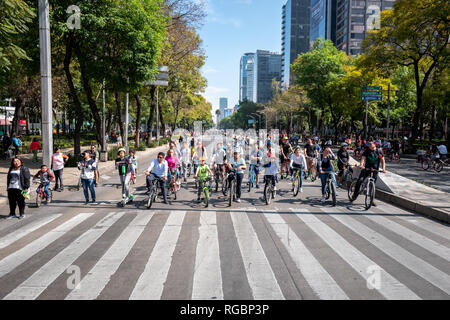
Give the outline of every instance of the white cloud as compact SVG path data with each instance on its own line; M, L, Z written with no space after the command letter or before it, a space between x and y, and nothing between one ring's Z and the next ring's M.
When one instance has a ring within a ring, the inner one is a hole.
M205 66L204 70L203 71L204 74L209 74L216 73L220 72L218 70L214 68L209 66Z
M208 19L209 22L213 22L218 23L224 25L232 25L236 28L240 28L242 24L242 23L239 19L231 18L223 18L218 16L212 15L210 15Z

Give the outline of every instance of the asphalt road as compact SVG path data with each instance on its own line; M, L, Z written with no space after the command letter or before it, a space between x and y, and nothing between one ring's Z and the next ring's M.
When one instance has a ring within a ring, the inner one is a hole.
M116 207L120 197L116 173L103 173L104 180L97 189L99 205L85 205L82 192L55 193L55 202L38 208L27 208L25 219L0 220L0 299L276 299L450 299L450 231L449 226L378 201L377 206L365 212L361 198L351 205L344 190L339 189L337 207L320 203L320 182L306 182L302 193L294 199L287 181L280 182L276 200L269 207L262 201L262 189L243 192L242 202L228 207L221 194L213 194L209 209L195 202L196 194L192 181L182 187L177 200L165 205L159 199L150 211L140 205L144 198L144 177L140 175L135 189L136 201L123 208ZM1 207L0 212L7 215L7 207Z

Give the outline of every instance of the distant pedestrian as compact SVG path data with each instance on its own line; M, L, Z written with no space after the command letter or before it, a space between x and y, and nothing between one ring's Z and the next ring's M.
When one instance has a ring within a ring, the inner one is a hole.
M39 143L37 138L33 138L33 140L31 144L30 143L29 151L33 153L33 157L32 162L38 162L37 155L39 150L42 150L42 148L40 144Z
M7 188L10 211L8 218L16 218L15 212L17 205L19 208L19 219L24 218L25 214L25 197L29 198L30 178L30 173L28 168L23 165L22 159L18 157L14 157L11 162L9 170L7 176Z
M63 183L63 172L65 161L69 160L68 156L61 152L61 150L59 147L55 147L55 152L52 156L51 161L51 169L53 170L55 177L55 191L63 191L64 188Z
M118 147L122 147L122 137L120 133L117 138L117 145Z
M12 139L9 137L9 133L7 131L3 136L2 140L3 152L6 152L8 150L12 143Z
M14 156L16 156L21 152L22 142L19 135L17 133L12 139L12 144L15 149L14 152Z
M95 160L90 157L90 152L83 152L83 158L78 164L78 169L81 170L81 180L83 188L85 199L85 204L89 204L89 191L90 191L93 204L97 203L96 202L96 196L94 186L95 172L96 168L96 164Z

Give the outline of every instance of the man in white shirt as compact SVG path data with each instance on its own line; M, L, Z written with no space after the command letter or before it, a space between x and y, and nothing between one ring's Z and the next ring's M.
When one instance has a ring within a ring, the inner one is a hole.
M191 151L189 147L187 142L184 142L180 154L181 152L181 156L180 158L182 165L182 167L184 182L186 182L187 174L187 168L190 162L191 155Z
M155 179L159 181L162 190L163 196L163 202L167 205L167 193L166 184L168 173L168 164L166 160L163 160L165 156L163 152L160 152L157 157L157 158L153 160L145 173L147 177L147 188L149 192L152 185ZM149 175L152 174L152 176Z

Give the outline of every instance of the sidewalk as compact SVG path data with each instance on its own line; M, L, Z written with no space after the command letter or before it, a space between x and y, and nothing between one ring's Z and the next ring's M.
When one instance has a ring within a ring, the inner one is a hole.
M9 169L10 161L6 161L0 160L0 205L4 205L8 203L7 196L7 173ZM77 167L65 167L63 173L63 180L65 189L64 192L71 186L77 185L80 173ZM106 173L114 169L114 159L110 159L106 162L99 162L100 183L105 182L109 178ZM32 154L24 154L19 156L24 160L25 166L29 168L31 175L34 175L40 168L41 163L32 163ZM169 145L165 145L155 148L148 148L144 151L137 151L136 154L139 160L146 157L152 153L156 153L160 151L166 152ZM37 186L32 184L30 188L31 199L26 202L34 200L35 194L33 188L37 188ZM147 163L139 163L139 167L141 170L146 167ZM63 153L73 152L73 148L68 149L62 149ZM38 153L38 160L41 161L42 157L42 153ZM86 146L81 148L83 152L90 147ZM117 144L109 144L108 148L115 146ZM54 187L54 182L52 182L50 186ZM101 177L105 177L104 181Z
M450 193L438 190L427 186L387 170L386 174L380 173L376 183L377 192L376 197L380 199L394 204L409 210L412 210L420 214L428 216L450 224ZM350 164L357 164L359 163L351 157ZM359 168L356 172L357 177L359 174Z

